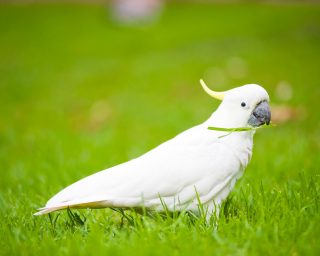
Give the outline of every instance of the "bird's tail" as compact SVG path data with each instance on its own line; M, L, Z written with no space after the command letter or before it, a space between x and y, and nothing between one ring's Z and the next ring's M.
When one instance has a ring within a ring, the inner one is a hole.
M52 212L70 208L74 208L78 209L83 208L100 208L108 206L112 206L111 204L107 204L107 201L105 200L93 200L95 201L78 202L80 201L76 202L72 201L58 204L52 206L48 206L41 208L38 209L38 212L37 212L32 215L37 216L47 214Z
M69 207L67 206L59 206L61 207L57 206L59 207L45 207L37 209L39 211L33 214L34 216L38 216L50 213L56 211L64 209L66 209Z

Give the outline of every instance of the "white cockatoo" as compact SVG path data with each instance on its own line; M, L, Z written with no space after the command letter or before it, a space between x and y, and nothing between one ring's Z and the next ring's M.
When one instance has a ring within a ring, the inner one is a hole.
M40 215L68 208L145 208L163 212L164 206L171 211L192 211L198 214L200 202L205 207L208 219L214 213L219 212L219 207L223 201L234 187L235 183L242 175L251 158L252 153L254 129L245 131L231 133L224 131L208 130L209 126L226 128L249 127L256 127L270 123L271 114L268 103L269 97L265 89L255 84L249 84L223 92L215 92L208 88L202 80L200 81L205 91L211 96L222 101L216 111L203 123L183 132L139 157L84 178L67 187L51 198L44 207L39 209L35 215Z

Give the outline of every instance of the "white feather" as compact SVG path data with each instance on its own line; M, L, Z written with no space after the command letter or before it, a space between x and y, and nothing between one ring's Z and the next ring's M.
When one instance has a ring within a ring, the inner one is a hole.
M268 96L264 89L257 85L247 85L228 91L226 97L216 112L205 122L182 133L136 159L124 163L94 174L79 181L67 187L50 199L44 208L39 209L38 215L67 208L85 208L118 207L128 208L135 207L145 207L163 211L163 201L170 210L198 210L198 195L201 202L213 211L215 205L220 205L232 189L236 181L242 174L251 157L253 131L233 133L227 136L220 138L225 132L207 130L208 126L233 127L244 126L249 116L250 108L246 113L241 110L235 109L239 100L247 100L252 106L262 100L268 100Z

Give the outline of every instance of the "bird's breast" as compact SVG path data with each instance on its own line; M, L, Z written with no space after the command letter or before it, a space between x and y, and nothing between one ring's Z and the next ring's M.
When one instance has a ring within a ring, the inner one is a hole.
M221 144L222 142L225 146L236 158L238 160L242 170L244 170L248 164L251 159L252 155L253 141L253 137L251 136L244 136L244 134L240 134L238 133L236 134L231 134L229 138L224 139L223 138Z

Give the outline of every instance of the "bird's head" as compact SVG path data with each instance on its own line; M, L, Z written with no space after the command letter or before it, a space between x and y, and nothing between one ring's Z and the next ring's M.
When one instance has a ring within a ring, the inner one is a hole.
M249 84L239 87L223 92L216 92L208 88L204 82L200 80L202 86L205 91L211 96L222 101L219 107L213 115L215 121L215 125L222 127L241 127L248 126L257 127L265 124L269 125L271 117L271 114L269 106L269 96L265 89L259 85L253 84Z

